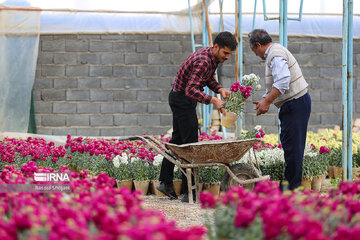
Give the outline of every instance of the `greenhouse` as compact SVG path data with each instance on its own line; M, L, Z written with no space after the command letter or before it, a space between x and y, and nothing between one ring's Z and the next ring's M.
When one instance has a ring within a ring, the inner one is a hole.
M357 0L251 0L177 0L89 1L73 0L54 1L42 0L0 0L0 159L0 239L278 239L358 239L360 235L360 178L360 6Z

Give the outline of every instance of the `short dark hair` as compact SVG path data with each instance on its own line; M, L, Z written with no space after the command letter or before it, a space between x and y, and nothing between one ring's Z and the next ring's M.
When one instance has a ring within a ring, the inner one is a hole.
M217 44L218 44L220 48L228 47L229 48L233 51L237 50L236 49L238 44L237 41L235 37L232 33L225 31L224 32L220 32L216 37L214 41L214 45Z
M267 44L272 42L272 39L266 31L262 29L254 29L248 34L249 40L251 47L255 47L256 45L256 43L259 43L261 45L267 45Z

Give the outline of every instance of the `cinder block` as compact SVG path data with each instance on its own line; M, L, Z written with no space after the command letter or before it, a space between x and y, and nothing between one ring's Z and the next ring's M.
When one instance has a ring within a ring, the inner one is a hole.
M160 70L160 68L159 67L151 66L137 66L137 76L141 77L146 76L159 76Z
M42 126L54 126L52 127L61 126L65 126L65 116L53 115L44 115L46 116L42 116L41 120L42 124Z
M317 54L312 56L311 55L311 60L312 64L318 67L323 66L333 66L334 64L334 54Z
M112 64L116 65L119 64L123 64L124 62L124 56L123 54L115 53L108 53L106 54L102 54L101 57L101 63L104 64Z
M137 64L135 65L143 64L147 64L148 62L148 55L146 54L140 54L136 53L134 54L125 54L125 64Z
M46 89L53 88L54 85L53 80L54 79L44 78L36 78L34 82L34 86L32 86L36 89Z
M100 41L90 41L89 48L90 51L93 52L112 52L112 42Z
M159 50L159 43L157 42L139 42L137 43L136 44L136 52L158 52Z
M182 50L182 46L180 42L181 41L162 41L164 42L160 42L160 51L165 52L181 52Z
M235 70L233 66L222 66L222 76L229 77L235 77Z
M152 40L167 41L171 40L172 36L172 35L165 34L167 35L161 34L149 34L148 36L148 40Z
M148 106L148 112L151 113L171 113L171 110L168 103L149 103Z
M67 39L77 39L77 35L76 34L74 35L68 35L63 34L59 35L55 35L53 36L54 40Z
M312 101L320 101L320 91L316 90L312 90L308 89L309 90L308 93L310 94L311 100Z
M112 127L110 128L101 128L100 131L100 136L124 136L124 128L116 128Z
M40 35L40 40L53 40L54 39L54 35Z
M160 76L165 77L175 77L179 68L176 66L162 66L164 67L160 67Z
M159 126L160 124L160 116L158 115L138 115L137 118L137 122L139 126Z
M124 79L114 78L103 78L105 79L101 79L101 88L105 89L108 88L116 89L120 88L124 88Z
M132 114L123 114L119 115L114 115L114 125L119 126L136 126L137 124L137 116Z
M111 34L109 35L102 35L101 34L100 39L105 40L121 40L123 39L123 35L121 34Z
M89 114L94 113L92 114L100 113L100 103L91 103L85 102L87 103L76 103L77 105L77 113L84 114Z
M322 43L301 43L300 48L300 52L303 53L309 53L313 54L320 53L322 50Z
M67 90L66 93L66 100L75 101L89 101L90 99L90 94L89 90Z
M141 91L143 90L139 90L138 92L137 90L137 101L161 101L161 92L159 91L147 90Z
M342 47L339 47L341 43L339 42L325 42L325 44L322 40L323 44L322 42L322 52L327 53L335 53L341 55L342 51Z
M167 103L169 96L169 95L171 88L167 89L169 90L162 90L160 91L161 95L161 101L166 101Z
M42 90L41 93L41 100L46 101L64 101L66 99L65 90L56 90L50 89L48 90Z
M300 66L300 67L302 71L303 75L305 78L306 79L312 77L310 78L315 78L320 77L320 68L316 67Z
M90 92L90 100L93 101L113 101L113 92L108 90L99 90L91 89Z
M332 101L340 101L342 95L340 91L321 91L321 98L320 96L321 101L327 102Z
M77 55L74 53L54 53L54 63L57 64L76 64L77 60Z
M261 59L254 54L248 54L250 55L246 55L246 57L244 56L243 60L244 64L259 64L261 61ZM234 60L232 62L234 61L235 57L231 57L233 58L230 60Z
M78 55L77 62L83 64L100 64L101 62L100 55L95 53L79 53Z
M66 89L73 88L77 88L78 86L78 84L77 79L71 78L57 78L55 79L54 80L54 88L62 88Z
M41 43L41 47L42 51L49 52L65 51L65 40L42 40Z
M90 74L88 75L93 76L111 76L112 74L112 70L113 72L112 66L90 66Z
M89 71L88 66L84 65L72 65L74 66L69 65L71 66L66 66L66 76L87 76L89 75Z
M312 112L310 115L309 121L308 125L320 125L321 123L321 114L319 114Z
M323 114L321 117L321 124L328 124L333 126L336 125L341 125L342 121L342 114Z
M322 78L318 79L312 79L311 82L310 88L315 89L333 89L334 87L334 80L332 79L327 79Z
M333 112L336 113L342 113L343 111L343 106L341 102L337 102L339 103L333 103ZM354 107L353 109L355 109ZM355 103L354 104L355 106Z
M136 90L123 90L121 91L115 91L113 92L114 96L114 101L136 101Z
M136 48L136 44L131 42L114 42L113 45L113 51L116 52L135 52Z
M50 128L39 126L37 128L37 134L52 135L53 133L52 129L54 128Z
M172 125L172 116L170 115L160 115L160 126L167 126L169 129Z
M65 43L65 50L68 52L85 52L89 51L89 42L86 40L66 40Z
M53 134L54 135L61 136L65 136L69 135L76 136L76 134L77 130L74 128L55 128L54 127L52 135Z
M337 78L341 78L342 71L341 67L321 67L320 70L320 77L326 77Z
M76 113L76 104L74 103L54 103L53 106L53 113Z
M81 88L100 88L100 84L101 80L98 78L79 78L78 81L78 87Z
M314 66L314 61L312 61L312 56L308 54L297 54L295 57L301 69L305 68L305 66Z
M188 58L191 53L192 52L186 52L182 53L175 53L171 54L171 64L175 64L179 68L182 63ZM149 63L150 65L150 62Z
M333 110L333 105L331 103L317 102L312 102L312 112L321 113L331 113Z
M100 39L101 36L100 35L90 34L84 34L82 35L78 35L77 38L81 40L96 39Z
M287 47L288 50L293 54L301 53L300 52L300 45L299 43L295 43L289 42L288 46Z
M100 136L100 129L98 128L77 128L77 134L75 135L80 136L86 137L95 136Z
M145 80L147 80L147 85L149 89L169 89L171 86L173 79L174 78L150 78Z
M139 128L134 128L128 129L130 128L125 128L125 136L130 135L140 135L144 134L151 135L157 135L164 134L167 132L168 128L166 127L141 127Z
M127 113L146 113L147 111L147 104L143 103L135 102L126 103L125 101L124 106L124 112Z
M65 66L57 65L56 66L52 65L42 65L41 70L41 76L64 76L65 74Z
M120 77L136 77L136 66L114 66L113 69L113 76Z
M41 94L42 94L40 90L33 89L33 95L34 101L42 101L42 99Z
M91 126L112 126L114 122L113 119L113 115L103 115L99 116L90 116L90 122Z
M121 35L124 37L121 39L126 40L147 40L147 35L143 34L125 34Z
M49 102L38 101L34 102L35 106L34 105L35 111L36 114L40 113L45 114L50 114L52 113L53 103Z
M67 116L66 119L66 126L89 126L90 122L89 119L89 115L79 115L75 116Z
M37 64L49 64L53 63L53 53L49 52L43 52L39 51L37 62Z
M123 111L123 103L121 102L111 102L107 103L101 103L101 109L100 107L101 113L122 113Z
M147 88L147 81L144 79L125 79L124 84L124 85L126 89Z

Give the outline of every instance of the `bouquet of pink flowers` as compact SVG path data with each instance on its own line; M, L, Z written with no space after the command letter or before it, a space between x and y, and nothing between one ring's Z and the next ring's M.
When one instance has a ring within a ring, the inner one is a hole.
M262 87L259 84L259 80L260 78L256 75L252 73L251 74L243 76L241 85L237 80L230 88L230 90L232 93L228 99L226 100L224 108L229 111L237 114L241 111L243 110L245 103L246 99L247 99L252 95L254 91L252 90L258 90Z

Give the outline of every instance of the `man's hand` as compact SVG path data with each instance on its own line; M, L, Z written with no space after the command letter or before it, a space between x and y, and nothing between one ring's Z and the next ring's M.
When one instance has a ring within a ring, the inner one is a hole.
M212 97L210 103L214 105L216 109L220 111L222 113L226 112L225 111L224 106L223 108L224 103L225 102L215 97Z
M232 93L224 88L220 88L218 91L221 95L223 99L226 99L230 97L231 94Z
M269 108L270 108L271 102L266 101L266 99L262 99L261 101L253 101L253 104L256 104L254 108L257 112L256 116L257 115L258 116L262 114L266 114L264 113L268 112Z

